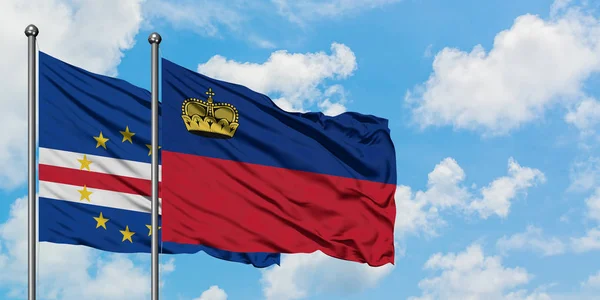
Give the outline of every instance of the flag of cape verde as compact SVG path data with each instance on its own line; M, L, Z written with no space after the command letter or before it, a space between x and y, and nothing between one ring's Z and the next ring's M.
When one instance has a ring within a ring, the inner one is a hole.
M317 113L291 113L281 110L266 96L239 85L213 79L162 59L163 176L162 187L164 195L169 201L163 204L163 239L167 241L202 244L232 251L251 252L309 253L319 250L333 257L379 266L394 262L394 239L396 172L395 152L386 119L355 113L346 113L333 117Z
M65 63L40 51L39 86L39 241L87 246L107 251L125 253L150 252L151 238L151 177L150 152L151 118L150 93L125 81L95 74ZM264 267L279 263L279 253L241 253L225 251L199 245L190 245L165 242L160 244L160 252L165 254L192 253L203 251L216 258ZM162 230L159 226L159 241ZM159 180L162 175L159 168Z

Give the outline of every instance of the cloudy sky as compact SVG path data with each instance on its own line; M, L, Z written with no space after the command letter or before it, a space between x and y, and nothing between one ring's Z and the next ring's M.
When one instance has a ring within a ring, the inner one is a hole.
M377 268L330 258L320 253L282 256L282 265L264 269L216 260L204 254L161 257L161 299L225 300L371 299L591 299L600 294L600 137L596 132L600 124L600 4L590 0L485 0L304 0L222 1L214 0L3 0L0 4L0 129L0 299L21 299L26 295L26 39L22 31L30 22L39 26L38 49L95 73L116 76L148 89L150 84L150 48L146 39L153 30L162 34L162 56L206 75L241 84L271 96L282 108L292 111L322 111L330 116L349 110L388 118L397 152L398 181L396 235L397 263ZM40 245L39 288L41 299L150 299L150 255L124 255L99 252L89 248L44 243Z

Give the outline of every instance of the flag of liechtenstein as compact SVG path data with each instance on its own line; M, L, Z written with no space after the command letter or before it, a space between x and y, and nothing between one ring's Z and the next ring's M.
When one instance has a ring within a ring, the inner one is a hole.
M348 112L332 117L317 113L290 113L279 108L269 97L238 84L209 77L162 58L162 93L163 147L162 151L163 171L162 191L165 198L162 234L165 241L200 244L231 251L248 252L312 253L318 250L335 258L380 266L394 262L394 238L396 174L396 159L387 119L355 112Z
M107 251L126 253L150 252L151 238L151 197L151 167L150 163L151 123L150 93L125 81L91 73L40 52L39 87L39 241L87 246ZM250 264L260 268L279 263L280 255L275 253L239 253L219 250L211 247L164 242L160 244L160 252L167 254L205 252L214 257L225 260ZM159 241L161 233L159 226Z

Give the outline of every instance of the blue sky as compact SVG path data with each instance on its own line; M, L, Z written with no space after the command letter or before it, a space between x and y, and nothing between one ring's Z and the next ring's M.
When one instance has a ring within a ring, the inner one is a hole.
M323 111L327 114L356 111L388 118L397 153L398 184L396 234L397 264L376 269L315 254L284 256L281 267L260 270L244 265L219 261L202 254L163 257L162 299L270 299L591 299L600 294L600 157L597 130L600 120L599 83L600 61L600 9L594 1L539 0L523 1L361 0L257 1L232 0L227 6L218 1L112 0L100 4L92 1L29 1L30 5L17 5L17 0L0 3L1 34L8 46L0 48L0 86L6 93L1 97L0 130L0 265L0 294L2 299L23 298L26 280L26 205L20 198L26 195L25 168L26 64L24 27L33 22L40 28L39 49L94 72L116 76L148 89L150 81L150 48L146 39L153 30L162 34L161 55L186 67L214 77L242 84L271 96L282 108L295 111ZM41 244L40 252L40 297L48 299L149 299L149 260L147 255L114 255L80 247Z

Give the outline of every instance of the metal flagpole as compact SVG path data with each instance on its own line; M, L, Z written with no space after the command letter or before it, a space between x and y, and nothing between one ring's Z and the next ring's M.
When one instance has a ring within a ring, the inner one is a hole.
M28 39L28 300L36 300L36 247L37 239L36 232L37 227L36 216L36 144L36 92L37 88L36 75L37 66L36 55L36 38L39 32L38 28L33 24L26 27L25 34Z
M151 209L151 275L152 280L151 285L152 290L151 295L151 300L158 300L159 282L158 229L158 141L158 83L159 45L162 39L158 33L153 33L149 36L148 40L151 45L151 104L152 118L151 142L152 146L151 163L152 196Z

